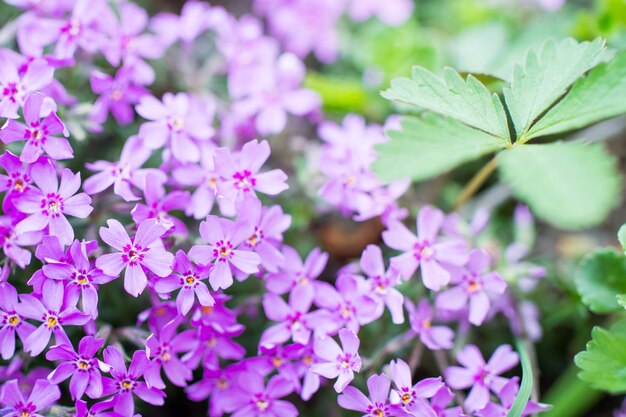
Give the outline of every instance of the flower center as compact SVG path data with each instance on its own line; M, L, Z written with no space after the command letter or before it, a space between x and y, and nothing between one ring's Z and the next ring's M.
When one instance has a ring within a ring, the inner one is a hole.
M281 366L282 364L282 360L280 358L276 357L272 360L273 365L277 368Z
M256 184L256 179L253 177L251 172L247 170L243 170L245 171L235 173L232 177L236 180L235 187L244 191L250 191Z
M120 101L123 97L123 93L119 89L115 89L111 94L112 99L115 101Z
M482 287L480 283L478 281L474 280L470 280L468 287L468 292L470 293L474 293L479 291Z
M21 417L29 417L31 415L29 411L25 410L24 410L18 415Z
M230 241L216 241L216 246L213 251L214 256L221 262L225 262L233 256L232 249L233 247Z
M217 384L218 388L223 390L227 388L228 386L228 382L225 380L220 378L219 380L218 378Z
M412 398L410 394L406 393L402 395L401 398L404 403L407 404L410 402L411 398Z
M20 192L22 192L24 189L24 181L21 179L17 179L14 184L14 189Z
M10 325L15 327L16 326L20 323L20 319L19 316L15 315L12 315L8 317L8 320L7 320Z
M191 275L190 275L186 277L185 280L188 285L192 285L194 284L196 280L195 276Z
M427 319L423 321L422 324L423 329L430 329L432 326L431 320Z
M168 350L164 350L161 355L161 360L164 362L168 362L172 357L169 351Z
M383 411L379 409L377 409L373 411L372 414L377 417L384 417L384 415L385 415Z
M213 307L207 306L203 306L202 308L202 312L206 314L211 314L213 310Z
M427 260L431 259L432 258L434 254L434 250L430 247L428 246L424 246L426 247L423 247L420 253L422 259Z
M50 329L56 326L58 322L58 320L57 318L53 316L49 316L46 321L46 326Z
M265 411L269 406L269 402L265 400L261 399L256 402L256 404L257 408L261 411Z
M77 361L77 366L79 370L89 370L91 367L90 363L87 361L82 359Z
M124 379L120 384L121 388L124 390L128 391L132 390L134 386L134 382L128 379Z
M179 117L177 117L173 119L172 124L173 128L178 131L180 131L184 129L185 125L185 123L183 119Z

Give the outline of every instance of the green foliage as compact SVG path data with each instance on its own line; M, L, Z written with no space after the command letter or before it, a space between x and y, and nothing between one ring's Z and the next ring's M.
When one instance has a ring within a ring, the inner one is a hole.
M569 37L559 43L553 40L548 40L543 46L539 55L531 50L527 55L524 67L515 65L513 79L510 87L505 87L503 91L506 103L514 125L518 138L523 138L534 121L546 110L559 99L574 82L587 71L599 63L605 50L604 41L600 39L589 42L578 43Z
M622 253L610 248L595 251L583 259L574 277L577 290L580 295L583 302L592 312L601 314L623 310L616 296L623 300L626 295L626 258Z
M575 363L581 370L578 377L595 388L611 392L615 394L626 392L626 320L623 320L613 325L609 331L599 327L595 327L592 331L592 340L587 343L586 350L577 354L575 358Z
M492 95L484 85L470 74L465 80L454 70L450 68L444 68L443 80L421 67L414 67L412 74L412 79L404 78L399 78L392 80L391 88L381 93L385 98L401 103L418 106L446 116L452 117L468 125L498 137L504 141L510 142L506 116L502 103L496 94Z
M521 417L527 404L531 394L534 379L533 370L527 347L522 340L518 339L516 342L516 347L519 353L522 370L522 379L519 392L513 404L506 417Z
M527 203L538 216L561 228L578 229L598 224L619 201L620 182L614 158L599 144L561 143L525 145L531 138L573 130L626 112L626 53L619 54L613 62L599 66L584 78L580 78L608 56L602 39L579 43L570 38L559 42L552 40L545 42L539 53L528 52L524 66L516 66L511 84L503 88L504 105L497 94L491 94L478 79L470 75L464 79L454 70L446 68L441 79L422 67L414 67L412 79L400 78L392 81L391 88L381 94L389 100L418 107L450 118L431 116L405 121L401 132L391 133L392 142L379 146L379 159L373 168L385 179L409 177L415 180L423 180L454 168L461 164L495 151L501 151L497 158L502 180L510 185L515 195ZM507 113L516 133L510 134ZM518 138L513 144L510 137Z
M592 124L601 120L617 116L626 112L626 50L617 55L613 61L608 64L603 64L592 70L587 77L581 78L576 82L569 93L557 104L552 108L531 128L526 137L531 138L538 136L565 132Z
M481 131L469 127L453 119L443 117L430 113L417 117L406 117L402 123L403 131L389 131L388 133L392 140L377 149L386 156L375 161L375 168L383 178L390 179L408 177L420 180L435 176L455 167L460 164L505 147L506 143L501 139Z
M550 144L518 146L502 152L497 158L502 180L510 186L517 197L531 206L535 214L559 227L573 229L590 226L601 222L618 200L620 188L619 176L614 161L600 144L569 143L558 142Z
M626 254L626 224L622 225L618 232L618 239L621 245L625 252Z

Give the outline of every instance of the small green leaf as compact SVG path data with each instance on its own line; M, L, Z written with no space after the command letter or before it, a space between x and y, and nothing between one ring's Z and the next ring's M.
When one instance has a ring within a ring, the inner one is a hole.
M613 325L609 331L599 327L594 327L592 331L592 340L587 343L586 350L575 355L575 363L582 370L579 374L579 378L588 383L594 388L608 391L614 394L626 392L626 320L623 320Z
M583 259L574 276L574 280L578 291L584 304L587 305L592 312L602 314L623 310L615 296L626 293L626 257L621 253L611 248L597 250Z
M470 74L465 80L454 69L445 68L443 74L443 80L424 68L417 66L413 68L412 79L404 78L397 78L391 81L391 88L382 93L383 97L401 103L418 106L437 113L454 118L468 125L501 138L507 141L511 141L505 112L501 101L497 94L492 95L484 85Z
M569 93L543 116L529 131L525 138L532 138L538 136L564 132L583 127L601 120L617 116L626 113L626 50L617 55L615 59L608 64L602 64L590 71L587 77L581 78L575 83Z
M616 297L618 304L625 308L626 308L626 294L620 294L616 296Z
M387 180L402 178L411 178L415 180L422 180L433 177L449 170L463 163L505 147L506 143L501 139L463 124L453 119L445 118L435 114L428 113L418 117L405 117L402 123L402 131L389 131L390 142L377 146L378 158L373 167L380 177Z
M591 42L578 43L570 37L558 43L553 40L546 41L539 54L532 50L528 53L524 66L515 65L513 76L513 80L510 87L505 87L503 91L507 107L511 116L518 138L522 138L537 118L561 97L572 84L587 71L597 65L602 60L605 49L604 41L599 38Z
M522 370L522 379L520 389L511 408L507 414L507 417L520 417L522 416L530 397L534 381L534 378L532 366L527 348L523 341L518 339L516 342L516 347L520 355L520 359Z
M625 253L626 253L626 224L625 224L623 225L622 225L618 232L618 239Z
M499 154L498 163L502 179L505 183L509 184L517 197L528 204L536 215L558 227L566 229L578 229L595 225L601 222L609 212L619 201L621 182L614 157L607 152L601 144L569 143L558 142L549 144L516 146Z

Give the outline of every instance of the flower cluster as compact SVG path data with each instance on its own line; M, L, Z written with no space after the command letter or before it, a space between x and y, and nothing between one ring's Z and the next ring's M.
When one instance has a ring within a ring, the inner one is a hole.
M331 379L341 407L372 416L497 416L511 408L519 380L500 376L517 365L517 355L507 346L499 347L486 365L475 345L465 346L456 357L461 367L442 367L441 375L412 384L414 367L399 359L389 365L390 377L376 374L368 379L369 398L350 385L361 371L380 362L360 355L360 328L378 320L405 326L400 341L446 353L472 329L503 313L515 332L533 339L541 337L534 305L518 295L532 290L545 271L524 260L532 248L532 218L525 206L516 210L517 241L502 252L478 238L488 223L485 215L468 226L461 217L426 205L417 215L417 234L403 224L409 213L398 200L408 190L409 180L385 183L372 172L376 145L388 140L382 128L350 114L339 124L323 118L320 95L303 86L306 70L303 60L311 53L323 63L338 58L337 20L345 14L358 23L373 16L393 26L410 16L412 1L391 0L383 8L378 0L255 0L256 15L233 16L224 9L197 1L187 1L179 15L164 13L152 16L131 1L81 0L46 2L11 0L24 11L15 22L18 51L0 49L0 117L7 119L0 130L4 153L0 156L2 205L0 241L5 257L0 262L0 355L11 364L0 370L2 414L25 417L41 415L61 398L61 390L69 392L71 411L76 417L103 415L133 417L142 409L137 400L156 406L164 405L168 383L183 388L190 401L208 401L209 416L297 416L299 411L286 397L293 394L306 401ZM358 221L381 216L386 229L382 236L386 246L399 252L386 263L388 251L373 243L364 249L359 260L332 273L328 271L329 254L315 247L306 256L283 241L293 219L277 201L289 190L287 174L271 156L270 141L256 138L286 133L291 117L316 125L323 143L319 168L325 181L318 195ZM79 139L121 125L132 125L118 155L84 164L90 175L83 181L73 155L89 151ZM181 64L183 91L154 94L159 59L170 56ZM239 317L262 312L268 320L254 353L235 341L246 329ZM132 304L137 297L150 304L129 328L110 319L111 299ZM229 291L247 279L264 294L231 306ZM63 76L68 70L79 72L91 91L77 91ZM214 53L204 62L194 65L196 48L209 47ZM420 299L412 301L402 291L408 284L420 289ZM22 362L28 356L47 365L36 369ZM528 414L546 409L542 404L528 403ZM423 285L409 282L419 269ZM460 400L463 390L472 387L466 401Z

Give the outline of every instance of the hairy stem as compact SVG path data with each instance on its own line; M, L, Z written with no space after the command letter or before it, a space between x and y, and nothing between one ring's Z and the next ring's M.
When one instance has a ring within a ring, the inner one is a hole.
M453 205L453 211L456 211L462 207L478 190L495 170L496 168L496 156L487 163L487 164L483 166L463 189Z

